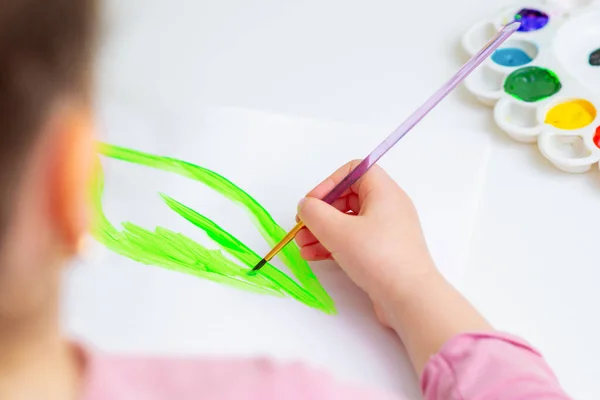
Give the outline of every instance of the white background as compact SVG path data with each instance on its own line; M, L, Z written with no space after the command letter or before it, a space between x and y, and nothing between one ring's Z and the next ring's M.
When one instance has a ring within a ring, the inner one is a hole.
M361 157L451 75L466 60L458 45L460 37L476 21L488 17L507 1L468 2L468 0L415 2L385 0L353 1L130 0L109 2L99 68L98 117L102 137L110 142L192 161L225 175L254 195L286 229L293 224L294 206L300 196L344 161ZM600 197L600 172L575 177L556 171L532 147L512 142L493 126L490 111L474 102L460 87L381 163L412 195L421 214L432 252L442 271L476 303L497 327L526 337L545 353L565 387L579 400L599 397L600 385L593 373L599 354L600 327L596 320L600 274L595 254L600 214L592 209ZM294 301L253 295L154 267L143 266L98 248L92 258L69 272L64 317L71 333L105 350L174 355L269 355L285 361L299 359L330 371L339 377L417 397L418 389L398 340L377 325L367 301L332 264L313 266L339 307L340 316L326 317ZM161 190L215 219L260 253L268 250L243 214L197 184L140 167L108 161L106 211L113 222L132 221L151 229L160 224L203 240L200 234L163 207L154 193Z

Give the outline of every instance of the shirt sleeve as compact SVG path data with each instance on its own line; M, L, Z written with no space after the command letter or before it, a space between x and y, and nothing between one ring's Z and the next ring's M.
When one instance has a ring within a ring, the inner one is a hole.
M458 400L485 399L508 400L526 399L533 400L565 400L570 399L562 389L552 371L539 352L520 339L504 334L465 334L454 338L443 347L441 351L430 360L426 367L422 377L421 385L425 400Z

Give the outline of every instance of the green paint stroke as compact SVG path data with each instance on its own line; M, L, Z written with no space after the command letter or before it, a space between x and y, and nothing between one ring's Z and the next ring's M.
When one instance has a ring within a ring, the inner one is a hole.
M263 294L291 297L309 306L330 314L336 313L334 302L326 292L294 244L285 247L279 256L294 276L296 281L269 263L257 275L248 273L262 258L242 242L210 219L165 194L160 194L166 206L204 232L221 249L209 249L182 234L160 227L150 231L130 222L122 223L122 231L112 225L103 212L102 205L105 178L99 167L93 194L93 207L95 215L93 234L96 239L112 251L144 264L157 266L192 275L237 288ZM279 242L286 233L260 204L247 193L225 178L210 170L174 158L158 156L122 147L106 144L100 144L99 152L107 157L174 173L198 181L246 209L251 216L262 237L272 246Z

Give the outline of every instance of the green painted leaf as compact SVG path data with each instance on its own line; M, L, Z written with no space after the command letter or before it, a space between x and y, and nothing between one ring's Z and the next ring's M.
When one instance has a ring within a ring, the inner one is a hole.
M294 275L296 281L269 263L257 274L249 274L250 269L262 258L246 245L210 219L165 194L160 194L166 205L179 215L203 231L220 249L209 249L183 235L158 226L153 233L130 222L123 223L123 231L114 227L106 217L102 208L104 182L103 171L99 167L93 198L95 221L93 232L94 237L112 251L142 263L192 275L237 288L270 295L291 297L309 306L331 314L335 313L335 305L293 243L285 247L280 254L281 259ZM225 178L212 171L174 158L158 156L108 144L100 144L100 153L108 157L178 174L202 183L248 211L259 232L270 246L276 245L286 233L260 204L247 193ZM234 263L224 252L238 261Z

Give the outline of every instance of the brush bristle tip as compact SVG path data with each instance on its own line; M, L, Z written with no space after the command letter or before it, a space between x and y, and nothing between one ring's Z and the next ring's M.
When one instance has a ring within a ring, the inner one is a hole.
M266 265L267 261L264 259L263 259L250 271L252 272L256 272Z

